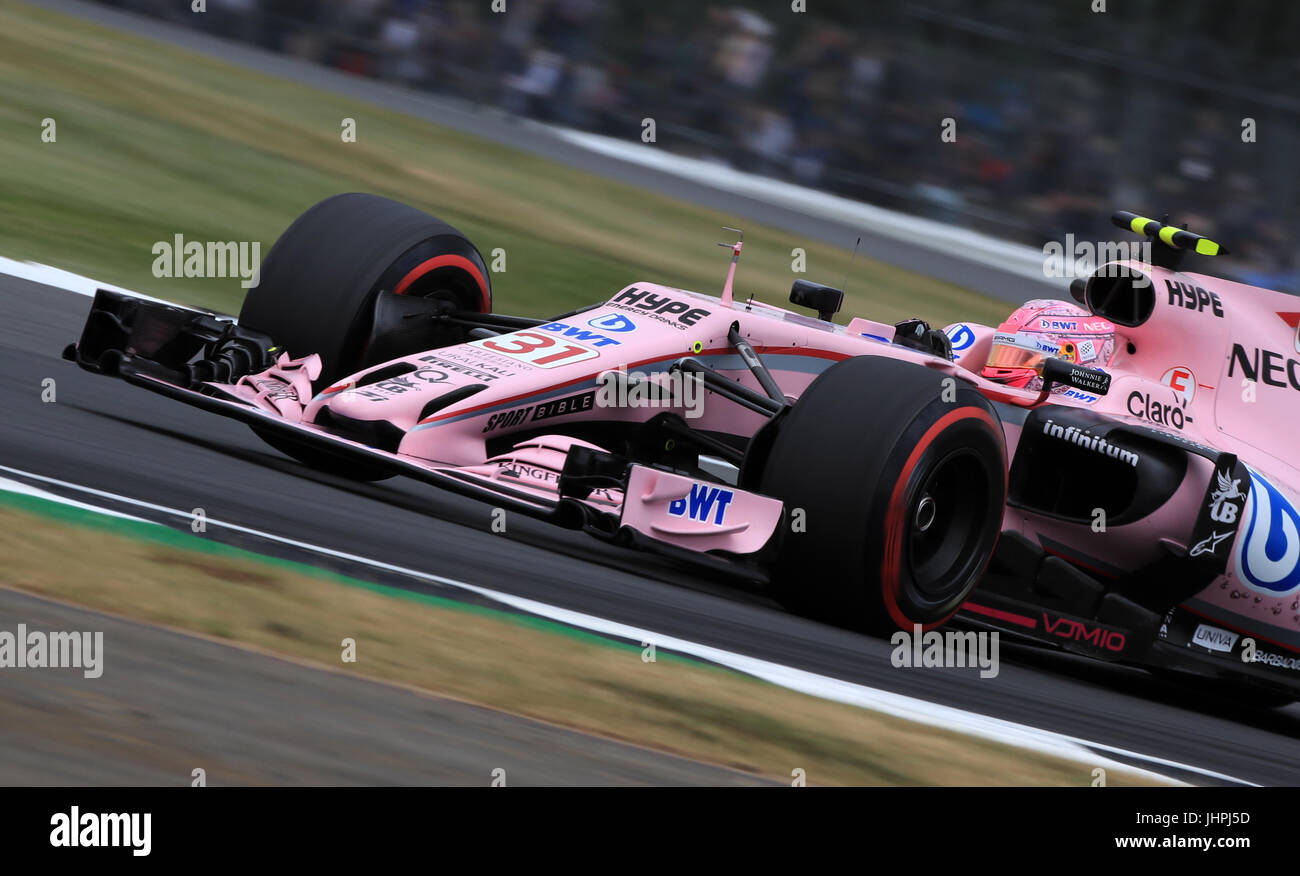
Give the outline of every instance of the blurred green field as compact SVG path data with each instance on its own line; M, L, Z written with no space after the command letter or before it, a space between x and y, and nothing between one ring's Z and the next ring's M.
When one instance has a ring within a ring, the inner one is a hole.
M0 256L38 261L178 301L233 311L244 294L236 279L154 278L152 245L180 235L198 241L260 241L264 255L281 231L307 206L340 191L373 191L417 205L460 227L485 254L500 246L506 251L506 271L493 276L498 310L540 316L592 302L635 280L651 280L715 294L725 274L727 253L714 245L724 224L744 226L747 245L738 277L738 293L782 302L797 275L839 285L849 265L849 252L632 186L618 184L503 146L338 95L277 79L12 0L0 0ZM918 315L938 325L963 318L997 322L1006 306L961 288L860 257L853 264L845 312L890 321ZM806 249L807 275L792 274L791 250ZM358 142L344 143L340 135L343 118L356 119ZM42 119L55 120L57 141L41 142Z

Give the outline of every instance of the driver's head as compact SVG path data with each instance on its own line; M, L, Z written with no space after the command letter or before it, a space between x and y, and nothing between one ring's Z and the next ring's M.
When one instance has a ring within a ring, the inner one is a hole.
M1070 302L1055 300L1034 300L1026 303L1001 324L995 333L987 362L981 373L985 378L1015 387L1036 390L1042 387L1043 362L1053 357L1089 367L1106 369L1110 365L1115 349L1115 329L1113 324Z

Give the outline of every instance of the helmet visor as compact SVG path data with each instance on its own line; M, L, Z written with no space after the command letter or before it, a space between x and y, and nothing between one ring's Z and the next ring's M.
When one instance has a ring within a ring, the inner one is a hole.
M992 368L1021 369L1032 369L1040 373L1048 354L1042 350L1023 345L1012 336L998 335L992 345L986 366Z

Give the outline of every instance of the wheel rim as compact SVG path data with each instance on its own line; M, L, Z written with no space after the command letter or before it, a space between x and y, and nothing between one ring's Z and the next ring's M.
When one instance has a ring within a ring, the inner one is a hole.
M906 540L906 567L917 591L927 599L939 602L966 585L964 573L985 529L990 486L984 464L976 452L963 448L949 453L928 470L908 508L908 532Z

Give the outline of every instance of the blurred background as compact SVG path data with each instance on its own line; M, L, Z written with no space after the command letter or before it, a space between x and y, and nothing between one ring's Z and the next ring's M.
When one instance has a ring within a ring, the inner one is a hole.
M1246 283L1298 291L1295 157L1300 151L1300 63L1291 38L1300 31L1300 4L1290 0L1110 1L1104 13L1079 14L1085 3L1043 3L1036 0L923 0L889 3L817 0L809 13L793 14L788 0L705 6L691 0L636 3L595 0L508 0L506 14L493 14L487 0L211 0L204 20L170 0L99 0L369 77L392 81L551 123L629 139L640 137L642 118L655 118L659 147L1038 246L1072 232L1080 239L1109 239L1114 233L1104 222L1113 208L1164 213L1230 245L1236 257L1221 268ZM937 135L942 118L957 120L957 141L943 145Z

